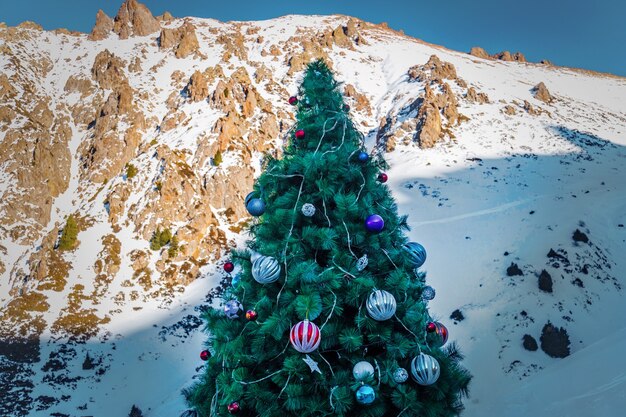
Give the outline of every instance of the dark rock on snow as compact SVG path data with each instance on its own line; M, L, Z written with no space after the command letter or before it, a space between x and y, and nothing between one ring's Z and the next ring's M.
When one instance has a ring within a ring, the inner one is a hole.
M511 264L507 269L507 276L522 276L523 274L522 270L520 269L516 263L511 263Z
M575 242L579 242L588 243L589 241L589 239L587 235L579 230L577 228L573 235L573 239Z
M460 309L456 309L451 313L450 318L456 322L458 322L463 321L465 317L464 316Z
M536 339L530 335L526 334L523 337L523 347L527 350L531 351L535 351L538 350L538 345Z
M539 276L538 281L538 285L540 290L551 293L553 292L553 282L550 274L544 269Z
M570 352L569 346L571 345L567 331L563 328L558 328L554 326L549 322L542 328L542 334L540 338L541 348L545 353L554 358L563 358L569 356Z

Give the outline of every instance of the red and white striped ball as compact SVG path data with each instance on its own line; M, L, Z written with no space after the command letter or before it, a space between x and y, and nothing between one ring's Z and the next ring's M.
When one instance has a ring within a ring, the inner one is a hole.
M308 320L304 320L299 322L291 328L290 335L290 342L297 351L301 353L309 353L314 351L319 346L321 339L321 333L318 326Z

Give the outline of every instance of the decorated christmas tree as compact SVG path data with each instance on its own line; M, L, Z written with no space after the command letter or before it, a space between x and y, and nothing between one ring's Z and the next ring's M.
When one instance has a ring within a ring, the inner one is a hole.
M206 363L198 382L184 392L191 407L202 417L231 415L272 417L347 416L370 417L392 416L419 417L451 416L460 413L471 376L459 363L462 358L454 343L447 343L447 328L430 317L426 303L436 295L433 288L425 284L425 274L419 270L426 260L426 251L419 243L409 242L403 232L408 230L407 216L401 216L386 184L385 161L366 152L363 139L349 118L349 107L343 102L338 83L324 61L316 61L307 66L297 97L288 100L297 107L297 122L291 131L282 158L267 160L252 192L245 200L246 207L255 220L249 230L251 238L246 251L233 251L231 260L223 268L233 278L219 309L209 309L205 314L208 333L207 349L199 355Z

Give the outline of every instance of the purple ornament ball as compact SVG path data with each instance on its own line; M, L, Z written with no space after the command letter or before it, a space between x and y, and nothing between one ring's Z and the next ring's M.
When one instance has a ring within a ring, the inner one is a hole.
M379 232L383 230L384 226L384 221L382 217L376 214L372 214L367 217L365 221L365 228L370 232L378 233Z

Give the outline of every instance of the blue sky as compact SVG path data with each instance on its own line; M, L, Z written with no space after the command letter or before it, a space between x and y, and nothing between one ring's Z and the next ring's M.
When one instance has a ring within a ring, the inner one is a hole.
M237 0L218 2L207 0L143 0L156 16L166 10L177 17L190 16L209 17L224 21L233 20L260 20L290 14L346 14L376 23L386 21L393 29L402 29L409 35L456 50L467 51L473 46L481 46L491 53L503 50L520 51L531 61L548 59L556 64L597 70L626 76L626 1L618 0L431 0L427 1L417 0L271 0L263 1ZM1 0L0 20L14 26L24 20L33 20L47 29L62 27L85 32L91 31L99 7L111 16L115 15L123 0L19 0L15 1Z

